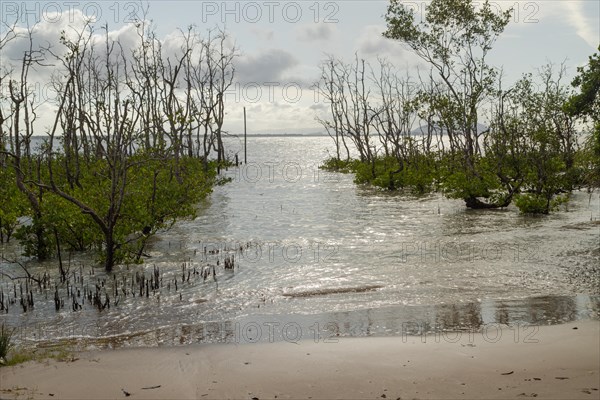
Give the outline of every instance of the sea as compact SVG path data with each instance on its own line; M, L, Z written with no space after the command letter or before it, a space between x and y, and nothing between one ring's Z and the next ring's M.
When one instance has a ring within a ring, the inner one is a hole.
M0 314L0 322L15 329L14 340L39 347L64 343L84 349L148 346L173 346L200 343L244 343L311 340L334 343L346 337L473 333L495 341L499 332L510 338L531 336L537 326L600 318L600 204L598 192L578 191L557 212L544 216L523 215L513 206L497 210L469 210L461 202L437 194L417 195L400 191L392 192L353 182L353 175L324 171L318 167L335 152L331 138L322 136L248 136L245 164L242 138L227 138L227 148L232 158L237 152L240 165L220 172L231 181L216 188L197 208L196 218L180 221L151 240L142 264L119 265L107 275L91 253L62 254L69 271L70 282L59 282L56 261L19 260L33 275L52 274L52 284L46 288L33 287L34 306L26 311L18 304L22 281L7 278L24 275L18 263L1 262L0 286L6 298L16 295L18 301ZM110 299L110 306L100 310L85 295L97 288ZM13 241L0 249L7 259L19 259L20 246ZM161 284L147 292L140 279L149 279L158 270ZM57 311L53 299L57 292L63 304Z

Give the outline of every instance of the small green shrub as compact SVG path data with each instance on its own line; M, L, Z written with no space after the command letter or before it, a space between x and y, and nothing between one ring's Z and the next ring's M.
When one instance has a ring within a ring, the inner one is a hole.
M12 350L10 359L6 361L5 366L13 366L25 363L31 361L41 362L49 360L55 360L61 362L71 362L77 360L77 358L72 350L67 345L59 345L57 346L53 346L49 348L22 348L18 347Z
M319 168L326 171L335 172L347 173L354 172L354 169L359 162L358 160L340 160L334 157L333 157L324 161L322 165Z
M559 206L569 201L569 195L564 195L554 196L549 199L546 195L526 193L528 194L522 194L516 195L514 200L516 205L523 214L547 214L558 209Z
M515 196L514 200L516 205L519 209L521 213L528 214L547 214L549 211L549 201L544 197L540 195L530 194L520 194Z
M0 359L6 359L7 354L13 346L12 340L12 336L14 332L14 329L10 329L6 327L3 323L0 329Z

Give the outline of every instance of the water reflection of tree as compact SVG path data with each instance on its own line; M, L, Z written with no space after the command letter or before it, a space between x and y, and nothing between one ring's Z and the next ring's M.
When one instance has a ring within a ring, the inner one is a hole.
M600 296L592 296L591 298L590 296L589 313L590 317L600 319Z
M437 330L474 329L478 329L482 324L481 307L479 303L468 303L464 305L443 305L436 307L435 314L435 325Z
M499 302L499 303L494 313L496 323L507 325L511 322L510 312L510 308L507 304L503 302Z
M565 296L543 296L539 297L533 297L516 301L499 301L491 306L494 310L494 322L506 325L523 322L533 324L549 324L561 322L569 322L578 319L579 312L576 299L575 297Z
M567 322L573 321L577 319L577 305L574 297L566 296L544 296L526 299L526 304L529 318L527 322L534 323L544 323Z

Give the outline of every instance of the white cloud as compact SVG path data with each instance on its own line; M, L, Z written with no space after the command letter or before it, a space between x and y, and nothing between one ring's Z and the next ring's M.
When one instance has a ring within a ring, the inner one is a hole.
M259 84L269 82L280 82L284 77L286 71L298 65L298 61L291 53L281 49L271 49L255 54L249 54L241 55L236 61L236 75L245 82L254 82Z
M309 42L318 41L327 41L331 40L335 33L334 25L323 23L317 24L313 24L309 24L303 25L296 27L296 34L297 40Z
M363 28L359 37L357 40L357 49L361 54L370 55L380 55L393 52L394 50L401 51L401 49L399 45L391 40L383 37L382 32L386 29L382 26L378 25L368 25Z
M594 49L597 49L600 41L600 34L597 19L595 27L591 18L586 14L585 7L586 6L585 2L568 0L570 1L559 2L566 11L566 17L568 22L575 30L578 36L580 37L589 45Z
M591 1L569 0L567 1L551 1L522 3L517 7L519 3L515 3L511 24L517 25L521 28L536 28L541 24L545 28L552 26L550 34L555 35L560 35L575 34L591 47L596 50L600 41L600 6L598 2Z
M268 41L272 41L274 37L274 31L270 29L265 29L257 27L253 27L250 31L251 31L253 35L255 35L258 40L267 42Z
M400 42L383 37L382 34L386 27L382 25L367 25L361 31L356 41L355 47L358 51L359 56L370 59L377 57L385 59L391 62L399 68L412 68L423 63L415 54L405 48Z
M247 114L247 127L249 133L296 133L321 132L323 129L315 119L315 113L314 104L307 93L306 100L304 96L297 102L291 103L281 99L271 102L267 101L263 101L256 103L244 103ZM228 104L229 110L228 117L226 121L226 130L235 134L243 132L243 111L242 104Z

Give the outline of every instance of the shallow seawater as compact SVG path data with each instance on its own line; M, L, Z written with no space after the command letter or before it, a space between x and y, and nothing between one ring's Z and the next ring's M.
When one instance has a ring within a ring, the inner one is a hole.
M263 137L249 139L249 164L223 172L234 181L218 188L199 206L197 219L179 223L153 240L144 265L119 266L108 276L85 254L72 255L70 262L71 280L68 286L83 309L74 311L64 283L57 286L65 307L55 311L54 288L32 288L36 306L24 313L17 300L0 318L0 322L19 328L17 339L40 343L69 339L94 346L174 345L201 342L277 340L338 336L397 335L414 332L483 329L490 324L553 324L585 318L600 318L600 204L597 193L575 192L568 206L553 215L538 217L520 215L514 207L501 210L467 210L459 200L448 200L437 194L419 197L401 193L392 193L353 183L352 176L321 171L317 168L332 148L329 138ZM110 297L111 307L99 312L83 295L97 285ZM140 277L151 278L155 267L159 269L160 286L140 296ZM27 263L29 270L35 274L56 270L56 262ZM19 295L21 289L3 275L0 285L5 296ZM18 265L3 263L0 268L12 276L21 275ZM236 259L233 271L222 268L226 257ZM216 276L202 277L208 265L215 265ZM1 249L9 257L16 250L13 243ZM229 148L239 151L239 142L233 141Z

